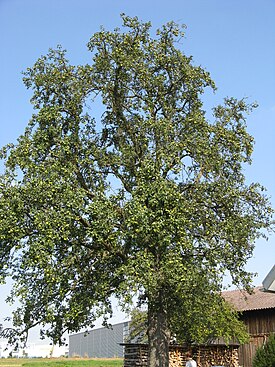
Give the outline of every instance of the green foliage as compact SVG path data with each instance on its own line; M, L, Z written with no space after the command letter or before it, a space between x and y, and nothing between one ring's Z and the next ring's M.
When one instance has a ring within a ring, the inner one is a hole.
M253 362L253 367L274 367L275 365L275 336L271 335L266 343L262 346L258 348L254 357Z
M211 303L209 303L209 296L200 289L196 289L196 291L189 294L188 299L184 298L177 300L177 306L173 305L174 317L170 319L171 340L175 339L177 343L187 343L191 344L194 340L194 334L196 343L203 343L213 341L218 338L222 338L226 343L235 340L242 344L249 341L249 336L247 332L246 327L239 319L238 313L217 294L211 298ZM148 323L147 310L141 310L138 308L134 308L131 313L130 332L127 342L133 342L148 343L148 337L147 333Z
M126 342L129 343L140 343L144 344L148 343L147 328L148 330L148 321L147 310L141 310L137 307L132 310L130 315L131 317L129 329L129 335L127 338Z
M125 308L136 294L155 314L162 310L170 328L177 324L177 334L184 334L188 341L199 341L217 336L235 336L244 339L243 329L220 296L224 275L230 273L235 285L248 288L252 274L245 272L245 264L252 255L255 240L271 227L272 210L262 186L256 183L246 185L242 166L251 162L253 139L246 130L246 116L255 106L233 98L225 98L224 105L215 106L211 122L206 119L202 99L205 88L216 89L208 72L197 66L176 45L183 32L172 22L165 25L151 38L151 25L123 15L123 25L127 30L101 31L93 35L88 44L92 57L91 65L71 66L62 47L50 51L25 72L24 80L26 87L33 90L32 101L35 111L24 133L15 144L2 148L1 153L6 169L0 177L0 278L11 276L16 283L10 299L19 298L22 304L14 314L14 325L17 331L11 338L24 336L32 326L40 324L42 337L46 335L55 342L61 342L64 331L74 332L84 327L91 327L98 316L112 316L111 297L116 296Z

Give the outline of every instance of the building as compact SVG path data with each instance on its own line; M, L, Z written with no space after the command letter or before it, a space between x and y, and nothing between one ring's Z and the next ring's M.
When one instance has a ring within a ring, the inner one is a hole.
M250 295L242 291L238 290L223 292L224 297L236 310L240 312L240 318L245 324L250 335L250 343L240 346L239 351L239 362L240 366L248 367L252 367L252 361L256 351L259 346L263 345L271 333L275 333L275 293L267 292L261 287L256 287L253 294Z
M16 358L45 358L67 356L68 354L67 346L60 346L56 345L54 346L47 344L27 343L26 348L20 348L15 350L13 346L9 346L5 340L0 341L0 358L7 358L11 357Z
M129 321L115 324L110 328L102 327L103 328L93 329L89 332L85 332L74 334L69 336L69 357L80 356L80 357L99 358L104 358L123 357L124 352L123 347L121 344L125 342L125 338L129 335Z

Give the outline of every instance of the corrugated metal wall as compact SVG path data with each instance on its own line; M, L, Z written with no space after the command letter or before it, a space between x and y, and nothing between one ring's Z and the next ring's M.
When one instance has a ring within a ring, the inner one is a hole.
M88 333L80 333L73 335L69 335L69 357L77 356L95 358L104 358L123 357L123 347L119 344L124 342L125 335L128 335L129 326L129 322L125 322L113 325L112 328L101 328L92 330Z

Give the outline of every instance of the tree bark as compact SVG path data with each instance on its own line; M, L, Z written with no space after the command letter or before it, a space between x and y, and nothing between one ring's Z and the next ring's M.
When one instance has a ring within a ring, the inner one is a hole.
M164 306L161 292L159 292L158 300L156 303L149 301L148 306L148 353L148 367L169 367L169 354L170 334L170 330L168 325L167 312Z

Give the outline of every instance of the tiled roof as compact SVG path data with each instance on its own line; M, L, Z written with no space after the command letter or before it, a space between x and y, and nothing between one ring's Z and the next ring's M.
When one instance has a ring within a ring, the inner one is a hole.
M275 308L275 293L267 292L263 291L263 287L256 287L251 295L240 290L226 291L222 293L223 297L230 303L232 304L237 311L244 311L255 310Z

